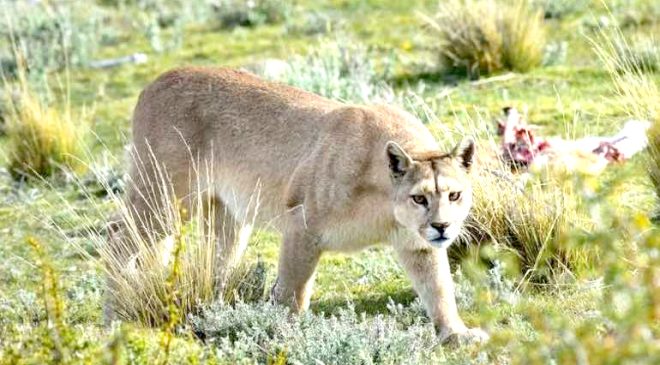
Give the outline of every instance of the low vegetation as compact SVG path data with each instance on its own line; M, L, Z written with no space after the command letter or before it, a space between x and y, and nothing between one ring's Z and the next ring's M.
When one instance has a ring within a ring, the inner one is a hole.
M533 0L531 3L535 6L539 7L543 12L545 18L553 18L558 19L574 15L575 14L584 11L590 4L589 0Z
M25 69L19 71L19 77L16 89L10 83L5 83L4 102L7 106L4 129L7 140L9 160L9 170L14 177L20 179L31 176L36 177L47 177L64 170L74 170L80 166L80 159L85 148L85 140L88 127L85 120L86 116L82 111L80 116L76 116L67 101L61 107L49 105L40 98L31 87L26 78Z
M526 1L517 1L513 3L491 0L482 1L472 0L452 0L440 5L437 14L427 21L430 31L437 40L437 50L441 65L447 69L463 72L473 78L504 70L526 72L541 64L546 42L546 30L542 13L533 7Z
M94 4L84 9L74 8L68 5L59 3L46 3L37 7L25 2L2 1L3 15L0 19L0 37L4 39L4 45L14 44L19 52L12 52L10 48L6 48L6 52L0 52L0 56L4 57L5 67L16 70L20 62L25 62L25 66L28 71L43 76L43 71L58 70L73 66L85 66L91 59L105 38L109 37L109 33L103 28L103 11Z
M621 67L620 72L627 72L626 68L638 70L641 72L655 72L660 70L660 43L652 37L643 36L639 36L629 41L622 39L615 45L617 54L616 56L620 61Z
M457 0L439 3L420 0L400 5L393 2L302 2L258 1L183 2L179 0L119 1L99 0L84 10L75 2L0 2L14 28L1 28L0 51L3 78L0 153L0 364L137 364L164 363L383 364L406 363L491 364L658 363L660 343L660 234L657 229L660 194L660 82L653 39L659 25L647 16L656 4L645 0L601 2ZM475 204L463 238L452 250L458 304L467 324L484 327L493 337L487 345L441 346L410 285L388 248L377 247L352 256L329 255L322 259L310 312L291 317L284 308L267 302L267 290L275 280L279 234L269 230L257 231L250 240L243 263L223 272L215 260L212 218L203 209L203 194L196 194L197 204L186 206L172 196L166 177L151 184L166 195L157 215L164 231L144 238L122 196L132 184L125 174L131 111L142 87L166 69L184 64L219 64L248 68L269 78L347 102L397 104L419 117L448 149L465 136L475 137L482 161L475 177ZM648 151L595 177L545 169L524 174L513 171L497 158L499 147L493 123L504 106L516 106L537 126L538 135L559 135L567 138L613 134L629 118L653 121ZM121 57L140 51L148 55L148 63L93 69L88 60ZM119 236L110 219L123 223L124 245L131 246L129 258L115 253L106 242ZM104 324L103 303L110 296L119 310L116 323ZM546 44L565 45L561 64L549 62ZM446 75L449 68L474 78L488 74L494 76L474 81ZM324 19L322 28L307 19ZM440 60L444 69L427 68ZM20 66L22 49L27 67ZM75 39L88 36L88 45ZM94 104L93 116L85 111Z
M359 44L347 39L322 44L304 56L295 57L280 66L280 72L270 78L319 94L332 99L350 102L361 102L383 100L390 100L394 97L393 92L386 82L387 65L377 65L373 58L374 52Z
M472 215L472 222L468 225L466 241L472 243L476 241L492 242L495 248L507 252L515 257L521 273L526 281L545 282L560 280L562 275L590 267L597 261L597 248L581 247L573 247L566 236L578 227L588 233L593 227L590 217L581 203L582 195L574 189L573 182L565 184L556 181L544 181L535 176L525 184L516 181L516 177L503 170L489 170L480 175L475 190L476 203Z
M96 178L108 194L116 209L116 214L111 218L106 234L93 230L86 232L99 258L87 257L102 267L107 281L106 296L116 316L120 319L152 326L176 324L215 300L224 303L232 303L238 300L261 300L264 294L265 276L258 271L259 264L218 263L216 227L225 222L215 222L215 212L206 210L208 196L199 190L191 199L192 203L185 205L174 196L172 185L164 170L152 156L151 160L158 166L159 173L149 183L151 195L159 196L159 206L150 208L158 229L144 233L143 223L123 198L114 193L109 182L104 175L96 174ZM254 219L258 211L259 197L257 191L245 220L225 229L235 231L236 237L245 226L254 224ZM124 184L130 190L134 182L128 181Z
M287 1L279 0L256 0L252 1L240 0L221 0L214 5L214 14L219 21L221 26L227 28L232 28L238 26L252 27L265 24L270 24L284 22L290 16L291 10L291 6Z
M649 176L655 188L655 193L657 197L660 197L660 121L656 120L652 128L649 133L649 146L650 162L648 166L648 170ZM660 212L656 212L654 216L654 220L658 220Z

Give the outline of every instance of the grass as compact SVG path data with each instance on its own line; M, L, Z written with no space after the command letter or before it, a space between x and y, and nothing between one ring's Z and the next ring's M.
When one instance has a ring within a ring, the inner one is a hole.
M531 7L529 2L521 0L512 3L492 0L483 1L465 0L454 0L439 4L439 10L435 16L426 19L433 36L437 38L437 50L441 64L448 70L459 70L473 78L504 70L525 72L541 64L546 40L546 30L541 12Z
M623 68L618 71L622 72L626 72L626 68L623 64L627 65L627 67L636 69L642 72L656 72L660 67L660 44L653 37L639 36L628 42L622 40L616 46L617 56L621 61Z
M282 70L271 78L315 93L333 99L348 102L361 102L393 99L394 94L391 89L384 80L388 75L387 65L378 65L373 61L374 52L366 47L347 38L342 40L341 38L333 42L324 42L303 57L296 57L281 66ZM262 73L268 78L267 71Z
M543 59L543 54L546 41L546 31L543 19L541 13L532 9L527 1L517 1L511 7L498 10L502 12L500 24L502 35L502 45L503 51L502 58L505 69L508 69L521 72L526 72L540 65Z
M8 66L16 67L23 61L30 73L39 78L43 77L45 72L52 70L62 70L67 67L76 66L86 66L102 43L112 37L111 31L103 26L104 13L101 8L94 4L84 8L74 8L64 2L22 3L3 0L0 4L6 9L0 21L2 28L0 32L0 43L7 45L14 42L19 52L4 52L0 55L7 57Z
M240 300L261 300L264 293L264 279L258 263L254 265L219 260L216 227L225 222L215 222L215 212L207 208L210 204L209 195L199 190L193 191L186 203L174 196L174 189L165 169L153 156L143 159L131 154L131 159L141 166L152 162L157 167L155 176L142 175L124 178L120 190L132 191L138 183L146 184L151 188L143 192L154 203L149 208L152 219L148 221L135 211L131 202L124 198L113 185L112 174L92 169L96 183L100 185L101 191L116 209L106 228L101 230L84 216L75 218L85 222L83 232L92 248L77 247L80 252L86 253L90 248L98 257L86 254L87 259L102 268L106 282L106 321L119 320L135 322L147 326L166 327L171 332L175 326L214 301L233 303ZM258 210L259 196L256 190L251 206L243 220L225 229L234 231L233 236L238 237L244 227L253 225ZM75 182L91 201L95 192L85 186L83 180ZM98 215L104 215L103 206L95 206ZM210 176L199 176L199 180L210 179ZM68 233L61 231L61 235L66 239ZM60 204L69 205L64 199ZM69 221L66 225L76 225Z
M354 255L328 255L322 258L310 313L290 319L279 307L259 301L260 292L274 282L280 234L270 231L255 232L245 255L246 270L238 270L238 283L266 277L254 286L256 303L226 300L190 312L177 300L197 290L182 283L195 281L189 260L198 262L199 220L171 225L174 238L179 231L181 272L154 260L162 255L151 245L144 255L155 265L136 281L163 293L152 303L160 322L129 320L105 328L101 312L104 295L104 252L98 250L107 218L121 207L120 192L126 185L123 147L129 139L130 114L141 88L166 69L183 64L240 66L275 57L295 66L310 88L325 59L337 73L331 98L362 100L349 90L356 84L392 89L392 103L400 103L422 119L443 144L449 147L467 133L477 139L480 152L496 149L492 126L502 107L512 105L527 113L543 134L569 137L612 134L630 117L651 119L657 107L659 74L622 67L614 45L618 38L610 29L581 28L588 37L575 33L575 27L591 22L591 15L579 8L545 20L548 42L567 41L567 58L561 65L530 69L527 73L477 83L428 71L437 60L437 50L425 46L437 42L418 15L436 10L436 1L419 1L399 5L379 0L363 2L299 2L294 11L326 13L339 20L346 39L317 33L289 32L288 22L219 30L214 22L184 21L178 50L158 53L124 15L151 11L126 2L121 12L111 4L102 4L116 33L115 43L100 46L96 57L118 57L137 52L148 53L149 63L101 70L72 67L70 81L70 114L79 116L86 105L96 105L91 125L95 137L84 160L94 162L72 180L50 179L17 184L9 174L11 137L0 135L0 256L0 363L56 363L55 323L60 320L68 333L60 348L65 363L307 363L317 360L327 363L401 363L414 355L417 363L581 363L657 363L659 333L658 232L650 220L657 208L656 190L647 172L658 167L655 148L619 166L612 166L597 179L569 178L543 172L535 173L520 189L492 173L478 174L472 232L479 238L466 248L458 245L454 254L459 308L467 324L486 327L494 339L483 347L444 348L436 345L430 326L405 276L388 248L376 247ZM357 42L362 45L352 54L367 78L343 72L341 53ZM655 33L654 24L646 23L621 29L622 37ZM61 302L61 320L53 316L53 302ZM596 17L607 13L596 5L589 7ZM162 27L163 36L170 37L177 27ZM145 305L134 293L123 298ZM51 72L48 79L54 82L63 73ZM180 211L171 203L174 224ZM240 298L249 296L244 289L236 288ZM34 237L37 251L25 240ZM651 134L652 145L657 146L657 134ZM195 265L201 274L209 266ZM490 169L503 173L497 162ZM326 43L331 50L318 49Z
M79 117L74 114L67 100L62 108L47 105L39 96L28 82L26 76L25 69L21 68L19 72L17 86L6 81L4 85L7 110L5 132L7 139L9 159L9 170L15 178L38 177L47 177L66 169L73 170L80 167L79 160L85 148L85 139L88 132L88 126L85 121L86 115L84 110Z
M236 0L223 0L214 5L214 16L219 20L221 27L230 28L241 26L252 27L265 24L270 24L283 22L290 16L291 6L288 2L280 0L258 0L254 1Z
M660 197L660 121L656 120L653 125L649 132L650 162L648 165L649 176L655 188L655 193L657 197Z
M566 244L566 235L578 227L587 232L592 229L593 224L581 201L583 198L573 185L574 181L567 183L561 183L556 180L547 181L534 177L524 185L516 182L516 177L502 169L494 175L491 169L480 175L475 190L476 203L468 229L467 241L493 241L496 248L514 254L522 276L521 283L529 281L539 282L550 282L558 280L564 274L576 273L597 263L597 248L575 247ZM493 190L499 191L496 197L492 195Z

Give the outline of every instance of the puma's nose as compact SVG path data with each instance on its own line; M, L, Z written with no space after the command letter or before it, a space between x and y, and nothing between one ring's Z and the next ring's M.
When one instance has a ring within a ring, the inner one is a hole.
M441 236L444 235L445 230L449 227L449 223L443 223L435 222L430 224L432 228L434 228Z

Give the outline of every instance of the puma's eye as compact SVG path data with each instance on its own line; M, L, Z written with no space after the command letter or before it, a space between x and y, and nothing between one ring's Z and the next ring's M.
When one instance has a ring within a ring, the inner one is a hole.
M461 196L461 192L451 192L448 197L450 201L457 201Z
M412 199L416 204L424 206L427 206L427 200L425 196L423 195L411 195Z

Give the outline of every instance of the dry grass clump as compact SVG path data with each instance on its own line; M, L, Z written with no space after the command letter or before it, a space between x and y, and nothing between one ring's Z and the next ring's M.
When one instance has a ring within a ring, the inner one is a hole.
M617 102L625 113L634 118L652 120L659 115L658 100L660 100L660 91L654 80L645 73L638 62L637 57L630 57L633 52L633 45L623 34L620 29L612 28L610 29L601 29L600 33L590 40L595 52L612 78L614 90L618 95Z
M616 102L621 110L632 118L652 121L652 126L647 134L649 139L649 158L648 168L649 176L655 187L657 197L660 199L660 90L656 82L646 71L654 70L648 62L654 62L660 66L660 52L656 43L651 39L646 40L655 45L650 58L641 58L636 47L638 41L630 42L617 27L612 29L601 29L600 33L590 41L596 53L612 78L614 89L618 96Z
M509 173L506 168L483 168L475 180L474 191L474 204L471 216L466 225L466 240L474 242L490 241L499 249L511 252L516 256L524 281L546 282L555 279L568 272L579 271L590 266L597 252L590 248L573 246L567 236L577 228L588 230L591 225L587 214L580 209L581 196L574 188L572 182L556 180L543 181L534 176L523 184L519 176Z
M542 11L533 8L527 1L522 0L512 3L493 0L452 0L440 3L438 14L426 20L433 34L438 38L438 51L441 64L448 69L464 71L469 76L475 78L481 75L504 70L525 72L541 64L546 40L546 33Z
M541 64L543 58L546 41L546 30L541 12L532 8L527 1L519 0L508 6L499 5L498 8L500 12L500 30L503 40L502 59L505 68L516 71L525 72Z
M580 177L572 176L560 169L546 168L531 172L512 172L510 165L499 157L500 146L499 138L483 127L487 122L483 119L468 116L460 122L458 130L454 131L433 117L423 117L432 111L426 104L416 107L423 112L420 117L443 131L435 134L444 146L454 145L449 136L454 132L463 136L468 135L476 139L477 157L473 174L473 205L461 237L452 249L452 258L459 261L471 256L472 250L487 245L508 257L515 256L515 265L523 276L521 283L534 282L554 282L574 273L586 271L597 261L598 247L577 244L572 234L590 232L593 223L584 200L585 195L583 189L586 184Z
M84 114L80 117L74 116L70 105L67 101L62 108L53 107L40 100L38 96L26 80L25 72L20 71L16 89L12 89L12 84L5 82L5 98L6 112L5 133L8 139L9 170L15 178L24 178L30 176L48 177L63 168L72 169L79 167L79 158L84 148L85 137L88 131L88 126L84 121Z
M105 236L91 231L91 236L99 255L98 261L103 267L108 287L108 306L105 311L108 319L119 318L154 326L169 325L183 320L191 313L196 312L201 305L217 300L230 303L237 300L254 300L263 298L266 272L262 264L258 263L254 266L221 261L216 227L226 222L216 222L216 212L209 208L211 197L202 189L193 190L192 196L176 197L167 171L152 157L148 163L156 167L157 175L149 178L141 174L138 179L146 179L148 188L139 192L151 203L148 219L135 213L130 203L115 194L110 185L105 186L109 196L118 210L109 229L110 237L107 243ZM243 230L252 228L259 206L258 189L254 194L244 217L232 225L227 225L222 232L234 231L233 238L248 240ZM192 177L201 176L196 169L191 172L191 181L197 181ZM128 190L133 188L135 181L127 181ZM201 179L210 179L213 174L209 174ZM240 258L242 251L232 257Z

